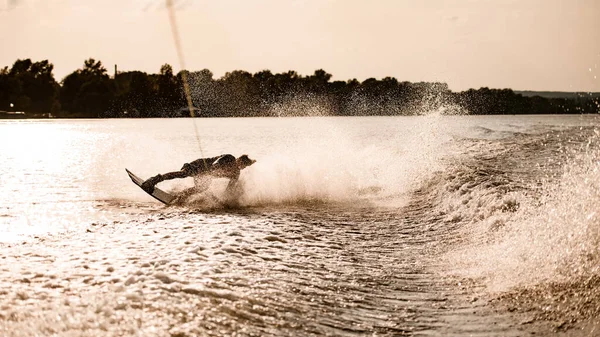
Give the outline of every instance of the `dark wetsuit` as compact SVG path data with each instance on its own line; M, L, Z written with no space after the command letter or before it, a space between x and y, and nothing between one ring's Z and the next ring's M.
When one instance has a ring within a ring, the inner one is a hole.
M232 190L237 182L240 172L236 162L236 159L233 155L225 154L220 156L209 158L202 158L189 163L184 164L180 172L184 172L188 176L193 176L197 191L203 191L209 188L210 182L210 176L231 179L226 190Z
M225 154L223 155L210 158L204 158L198 159L189 163L184 164L181 170L185 172L189 176L200 175L198 174L209 173L221 169L229 168L233 169L236 165L236 159L233 155L229 154Z
M223 155L210 158L203 158L184 164L180 171L171 172L157 175L147 180L142 184L142 188L151 194L155 185L165 180L169 180L179 178L194 177L196 188L201 191L206 190L210 184L210 177L230 178L227 189L232 190L237 182L240 174L240 170L234 156L230 154Z

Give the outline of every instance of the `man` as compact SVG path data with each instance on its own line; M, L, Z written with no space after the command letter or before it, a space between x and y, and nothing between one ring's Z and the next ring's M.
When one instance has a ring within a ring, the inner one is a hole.
M141 187L149 193L153 193L155 185L163 181L179 178L194 177L196 188L191 189L198 192L203 192L210 186L211 178L226 178L230 179L225 193L229 194L233 192L236 186L241 170L255 163L257 161L250 159L247 155L243 155L236 159L232 154L225 154L220 156L209 158L203 158L184 164L180 171L171 172L163 174L159 174L144 181Z

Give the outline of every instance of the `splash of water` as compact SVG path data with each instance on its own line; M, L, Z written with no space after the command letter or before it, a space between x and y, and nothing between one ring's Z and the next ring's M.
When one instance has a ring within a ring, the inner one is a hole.
M388 206L397 207L403 203L408 192L433 173L442 169L441 159L450 151L452 138L446 130L444 111L432 111L428 116L397 118L390 118L384 129L362 129L360 123L341 127L335 118L311 118L312 127L303 134L290 135L294 141L272 145L267 155L260 158L258 162L243 172L241 180L244 186L244 194L238 199L241 206L254 206L311 202L374 202ZM211 192L220 197L226 184L217 182ZM410 123L413 127L407 129L404 123Z
M470 228L471 234L480 238L475 244L449 254L451 262L458 264L459 273L465 276L486 279L490 290L502 291L517 286L525 286L548 282L564 282L597 275L600 271L600 213L597 206L600 201L600 151L598 145L599 132L595 130L595 134L581 147L574 149L563 149L567 163L562 166L562 172L556 180L550 176L540 178L537 183L542 187L536 192L527 189L509 193L502 197L486 194L484 190L480 190L479 204L483 210L479 215L474 217Z

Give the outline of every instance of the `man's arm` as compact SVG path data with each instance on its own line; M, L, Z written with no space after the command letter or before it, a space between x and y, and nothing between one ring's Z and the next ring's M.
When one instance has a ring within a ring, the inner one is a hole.
M225 191L225 198L229 198L238 194L238 189L239 183L238 185L239 179L239 172L236 173L236 174L231 177L229 182Z
M236 189L238 182L238 177L237 177L230 179L230 180L225 191L226 193L230 193L234 191Z

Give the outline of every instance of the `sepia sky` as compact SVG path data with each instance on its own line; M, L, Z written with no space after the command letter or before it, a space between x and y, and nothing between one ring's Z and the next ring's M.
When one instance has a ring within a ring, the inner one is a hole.
M177 15L186 65L189 70L211 69L218 78L228 71L239 69L254 72L267 68L275 72L291 70L307 75L320 68L332 73L334 80L377 78L392 76L402 81L439 81L448 83L453 90L483 87L557 91L600 91L600 0L251 0L176 0ZM12 65L17 58L48 59L55 65L55 77L59 80L82 65L84 60L91 57L101 60L112 74L115 63L121 71L140 70L156 74L164 63L170 63L177 72L180 68L163 0L0 0L0 67Z

